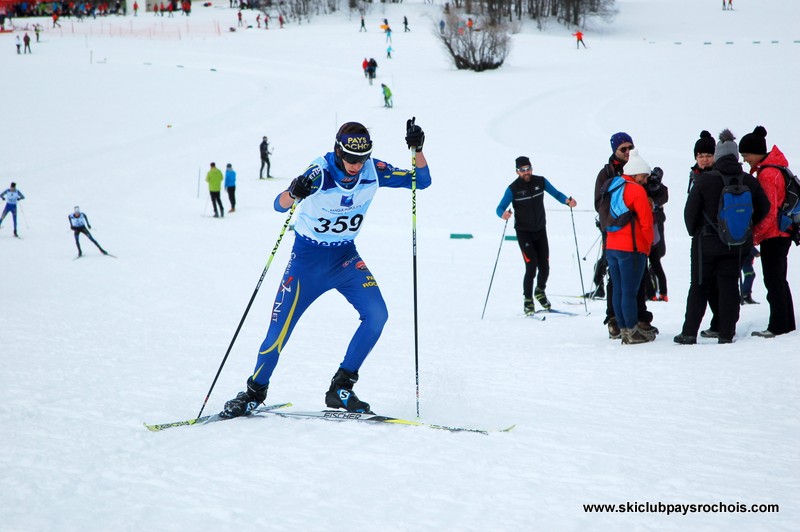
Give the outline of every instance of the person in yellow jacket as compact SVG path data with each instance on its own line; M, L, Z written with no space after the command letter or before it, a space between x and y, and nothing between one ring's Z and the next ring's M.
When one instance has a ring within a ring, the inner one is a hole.
M221 184L223 180L223 174L216 166L214 162L210 162L210 171L207 173L206 180L207 181L215 218L224 217L224 208L222 204L220 196L221 188Z

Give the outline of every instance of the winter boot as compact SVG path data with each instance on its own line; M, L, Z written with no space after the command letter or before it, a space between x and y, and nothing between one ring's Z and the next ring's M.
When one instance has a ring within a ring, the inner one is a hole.
M331 385L325 396L325 402L327 407L332 408L341 408L351 412L368 413L372 413L369 404L360 400L352 390L353 385L358 381L358 373L351 372L341 367L331 380Z
M610 317L607 323L609 334L609 339L621 339L621 329L618 327L617 322L615 317Z
M692 345L697 343L697 339L696 336L690 336L682 334L678 334L680 335L675 336L673 340L675 343L683 345Z
M636 328L643 333L650 336L654 339L657 334L659 334L659 330L657 328L646 322L641 321L637 324Z
M765 331L755 331L751 333L751 336L757 337L768 338L773 338L777 335L768 330L763 330Z
M760 303L752 299L752 296L748 294L749 295L742 296L741 299L741 305L754 304L760 304Z
M524 312L526 316L534 315L535 311L534 304L532 298L524 298Z
M260 385L254 382L251 377L247 380L246 391L239 392L235 398L230 400L225 403L223 411L220 413L221 417L228 418L238 417L249 414L252 410L256 408L266 399L268 388L268 384L264 385Z
M637 326L632 329L623 329L627 332L622 337L622 343L631 345L636 344L640 344L650 342L655 340L655 336L651 336L643 331Z
M551 304L547 298L544 289L537 287L534 291L534 297L544 309L548 310L551 308Z

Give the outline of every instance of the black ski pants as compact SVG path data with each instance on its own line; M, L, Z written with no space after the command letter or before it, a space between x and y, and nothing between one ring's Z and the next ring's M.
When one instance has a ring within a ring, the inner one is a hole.
M721 339L732 340L740 312L739 280L740 260L740 250L735 248L721 251L716 247L717 235L706 237L696 237L692 239L691 250L691 273L690 286L687 298L685 317L681 335L697 337L707 304L711 306L714 317L712 321L712 329L717 331ZM712 246L708 239L716 239Z
M86 227L82 227L78 228L73 228L74 236L76 245L78 249L79 255L83 255L79 241L80 234L84 234L91 242L95 244L100 251L105 254L106 253L100 245L92 236Z
M549 277L549 245L547 237L546 228L539 231L530 231L516 230L518 243L522 253L525 264L525 272L523 282L523 293L525 298L529 299L533 297L533 281L535 276L537 281L537 287L542 290L546 289L546 284Z
M210 195L213 208L215 216L224 216L224 208L220 196L220 191L210 191ZM219 206L219 212L217 211Z
M260 178L263 178L263 173L264 167L266 164L267 170L267 177L271 177L270 174L271 164L270 166L270 161L269 157L264 158L263 156L261 159L260 176Z
M234 186L230 187L227 187L227 192L230 204L231 204L231 209L234 210L236 205L236 199L235 197L236 187Z
M791 291L787 280L788 254L791 246L792 240L786 237L776 237L762 241L760 247L763 279L767 292L767 298L770 308L769 323L767 329L777 335L788 333L796 329L795 316Z

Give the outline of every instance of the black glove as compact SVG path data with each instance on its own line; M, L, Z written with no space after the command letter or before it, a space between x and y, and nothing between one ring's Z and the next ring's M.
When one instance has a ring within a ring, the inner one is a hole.
M407 130L405 139L409 148L409 149L414 148L416 152L421 152L424 144L425 135L421 127L415 124L415 116L413 118L407 121Z
M305 199L311 192L312 181L310 177L302 175L293 179L288 189L290 196L294 199Z

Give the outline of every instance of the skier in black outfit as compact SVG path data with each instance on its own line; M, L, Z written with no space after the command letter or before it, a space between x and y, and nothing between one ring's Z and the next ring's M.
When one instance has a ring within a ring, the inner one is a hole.
M601 191L604 184L615 177L623 175L623 169L629 158L630 150L635 149L631 136L624 132L619 132L612 135L610 142L613 152L609 158L609 162L600 170L596 179L594 193L594 208L599 214L602 195ZM646 309L646 286L649 276L645 270L637 294L638 322L637 327L647 334L654 335L659 333L658 329L651 325L653 314ZM616 320L613 305L613 285L609 275L605 292L607 304L605 319L603 323L608 326L609 338L614 339L621 339L621 332ZM603 254L595 267L596 273L602 260L602 267L605 271L606 263L605 253L606 245L606 235L601 227L603 239ZM598 288L602 284L602 274L599 279Z
M546 230L546 218L543 200L545 191L562 203L574 208L577 204L576 201L555 189L545 177L532 174L532 167L530 159L524 155L515 160L518 178L509 185L496 210L497 215L507 221L513 213L507 208L513 203L517 238L525 263L525 273L523 282L524 312L528 315L534 313L533 296L546 309L552 307L545 294L546 283L549 276L549 246ZM533 285L534 276L538 284L534 292Z
M674 338L674 342L680 344L696 344L697 335L709 298L709 290L712 285L712 279L716 280L718 319L718 343L732 343L735 332L735 327L739 317L740 302L738 281L742 255L752 248L752 239L740 246L729 246L721 241L716 228L720 197L724 184L723 177L735 177L751 191L753 207L752 222L756 224L766 216L770 208L770 202L757 180L742 170L735 138L727 128L719 135L720 141L716 146L713 169L695 182L687 199L684 214L686 228L692 237L691 254L691 278L684 322L681 333Z
M76 245L78 249L78 257L82 257L82 252L79 240L80 234L84 234L90 241L96 245L103 255L109 255L92 236L89 232L91 226L86 215L80 211L79 207L75 206L73 214L69 215L70 226L73 231Z
M264 166L267 165L267 178L271 178L270 171L271 166L269 156L272 153L269 149L268 137L264 136L260 145L260 154L261 162L260 175L260 179L264 179L263 174Z

